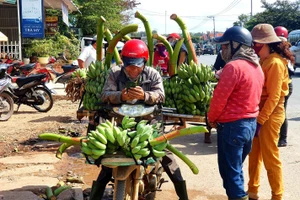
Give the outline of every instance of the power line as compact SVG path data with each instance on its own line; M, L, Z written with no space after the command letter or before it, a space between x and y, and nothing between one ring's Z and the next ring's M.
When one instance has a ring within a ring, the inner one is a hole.
M215 16L220 15L227 12L233 8L239 3L240 3L241 0L235 0L223 10L213 16Z

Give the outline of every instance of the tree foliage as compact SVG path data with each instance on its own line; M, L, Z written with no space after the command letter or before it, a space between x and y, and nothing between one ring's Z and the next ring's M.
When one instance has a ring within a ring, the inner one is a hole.
M272 25L274 26L272 27L280 26L284 26L290 31L300 28L300 0L295 0L297 1L292 2L288 0L276 0L276 2L272 3L267 3L267 1L266 0L262 0L263 8L265 8L266 9L262 12L257 14L250 18L251 19L247 22L246 22L245 26L248 30L252 30L252 28L256 25L260 23L268 23Z
M74 2L78 5L80 12L75 12L73 20L74 26L82 28L83 35L92 35L96 34L96 29L98 21L101 15L106 19L105 26L112 32L114 32L121 29L124 25L128 24L130 20L133 15L131 8L133 8L136 4L136 2L132 0L77 0Z
M234 24L232 25L237 26L243 26L249 21L250 17L251 16L244 14L240 14L242 15L238 16L238 21L234 22Z

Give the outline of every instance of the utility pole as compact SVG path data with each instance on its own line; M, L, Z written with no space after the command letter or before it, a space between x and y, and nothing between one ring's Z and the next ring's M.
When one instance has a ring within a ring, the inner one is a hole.
M165 36L167 33L167 29L166 31L167 28L167 24L166 26L167 22L167 11L165 11Z
M253 9L252 4L253 4L252 0L251 1L251 14L250 12L251 18L253 16L253 12L252 7Z
M215 28L215 16L208 16L208 18L213 19L213 27L214 35L214 39L216 37Z

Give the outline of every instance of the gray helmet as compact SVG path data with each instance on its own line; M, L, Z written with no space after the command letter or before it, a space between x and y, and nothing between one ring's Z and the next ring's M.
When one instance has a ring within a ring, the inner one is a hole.
M226 43L230 43L230 41L234 41L247 46L251 47L252 45L252 37L250 32L246 29L242 27L238 26L233 26L225 31L225 33L220 37L214 38L214 41L217 43L225 44Z

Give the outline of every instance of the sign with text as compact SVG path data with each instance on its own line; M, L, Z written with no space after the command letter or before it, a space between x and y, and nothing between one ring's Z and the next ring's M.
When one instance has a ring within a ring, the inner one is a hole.
M56 34L54 33L58 32L58 16L47 16L45 21L46 23L46 34Z
M43 0L21 0L21 5L20 3L21 11L21 24L22 28L21 29L23 38L44 38L44 25Z
M69 26L68 17L68 8L66 4L62 1L62 14L63 22L68 26Z

